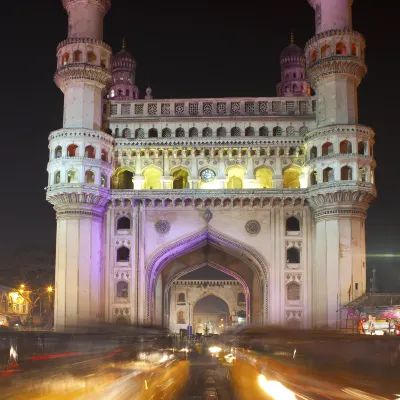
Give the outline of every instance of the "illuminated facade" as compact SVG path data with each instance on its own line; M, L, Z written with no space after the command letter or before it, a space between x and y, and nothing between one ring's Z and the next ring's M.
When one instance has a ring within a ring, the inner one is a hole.
M364 58L365 40L351 25L351 0L337 0L332 10L329 0L309 0L316 13L316 35L306 44L305 52L292 42L281 54L281 81L277 86L277 96L257 98L154 99L150 87L142 99L135 84L135 60L125 49L112 56L110 47L102 41L103 18L111 6L111 0L62 0L70 18L68 38L58 46L55 81L65 95L64 127L50 134L47 198L57 212L57 233L55 323L57 329L106 321L173 325L167 306L172 283L186 273L208 265L227 274L239 281L246 296L247 320L252 323L290 324L294 326L337 326L337 308L348 301L348 290L356 298L366 292L365 225L366 211L375 194L373 149L374 135L372 129L358 124L357 87L366 72ZM311 97L308 81L317 94Z

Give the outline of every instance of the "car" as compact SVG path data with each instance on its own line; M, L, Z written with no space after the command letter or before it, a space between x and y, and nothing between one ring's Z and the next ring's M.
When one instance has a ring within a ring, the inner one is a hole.
M203 395L203 400L218 400L218 395L215 389L206 389Z
M212 377L207 377L205 380L205 384L208 386L215 386L216 383L214 378Z

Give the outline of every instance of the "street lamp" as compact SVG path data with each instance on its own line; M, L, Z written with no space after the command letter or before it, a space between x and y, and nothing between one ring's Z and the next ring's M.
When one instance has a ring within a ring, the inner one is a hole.
M52 286L48 286L47 288L47 292L50 293L54 292L53 291L53 287Z

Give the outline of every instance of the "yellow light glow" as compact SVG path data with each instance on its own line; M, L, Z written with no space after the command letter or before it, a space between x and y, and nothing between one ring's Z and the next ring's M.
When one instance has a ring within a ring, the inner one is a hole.
M52 286L48 286L47 289L47 290L49 293L53 292L53 287Z
M143 175L145 179L144 188L144 189L149 190L157 190L162 188L161 185L161 179L162 173L160 169L155 167L149 167L143 171Z
M26 288L25 287L25 284L21 284L20 287L22 289Z
M258 168L255 175L256 179L260 184L262 189L263 188L272 188L272 171L266 168Z
M221 348L217 346L212 346L214 347L210 347L209 350L211 354L215 354L221 352L222 350Z
M300 188L300 182L299 178L300 172L297 168L292 167L288 167L284 172L284 178L283 187L286 188Z
M258 384L264 391L266 393L275 400L296 400L295 394L280 383L280 382L267 380L264 375L258 375Z

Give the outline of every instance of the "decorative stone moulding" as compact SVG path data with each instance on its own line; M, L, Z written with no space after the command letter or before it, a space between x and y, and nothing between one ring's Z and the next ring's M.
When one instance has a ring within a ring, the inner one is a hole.
M367 71L367 67L359 58L351 56L340 56L334 55L334 56L322 59L316 61L308 68L307 72L311 85L315 85L320 79L326 76L334 74L342 74L351 75L355 76L359 83L365 75Z
M46 199L55 207L71 204L86 204L101 207L105 207L109 201L110 190L109 190L98 185L76 184L69 184L52 185L47 188Z
M322 127L309 132L304 136L305 144L317 138L320 138L325 136L329 136L333 134L338 135L340 134L344 135L351 134L355 134L359 137L367 139L373 138L376 135L372 128L362 125L333 125L335 126Z
M207 208L206 211L205 211L203 216L206 222L209 223L213 217L213 215L211 211Z
M73 7L79 4L83 4L87 3L95 5L104 13L107 13L111 7L111 0L62 0L63 5L67 12Z
M365 44L365 40L364 36L360 33L354 30L348 29L332 29L334 30L330 30L322 32L318 34L317 34L308 41L306 42L305 47L305 52L307 53L316 43L322 39L325 39L333 36L337 36L341 38L345 36L348 36L356 38L361 41ZM311 1L315 1L317 0L313 0Z
M69 38L59 43L57 47L57 52L62 48L69 45L78 44L88 44L102 47L104 49L108 52L112 53L112 48L106 43L100 40L91 38Z
M71 63L63 66L56 71L54 78L56 85L62 90L69 84L73 83L77 81L80 83L85 82L96 86L100 88L104 88L112 78L111 73L106 69L102 67L89 64L85 63Z
M156 231L159 235L163 235L167 234L170 230L170 225L168 221L161 219L160 219L156 221L154 225Z
M94 139L97 139L103 142L112 147L114 143L114 138L110 135L104 132L100 131L78 128L77 129L69 128L67 129L63 128L58 130L52 131L48 138L50 142L57 139L57 144L60 139L66 139L70 140L77 139L87 139L91 141Z

